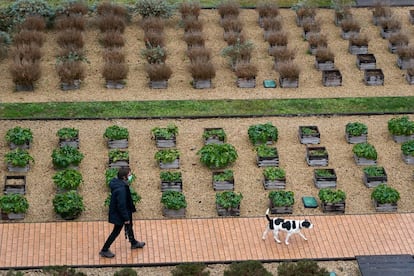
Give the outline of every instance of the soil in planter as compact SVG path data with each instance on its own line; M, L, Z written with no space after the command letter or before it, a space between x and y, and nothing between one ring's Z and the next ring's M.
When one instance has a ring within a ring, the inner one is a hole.
M4 194L11 194L15 193L20 194L25 194L26 192L26 176L24 175L7 175L5 176L4 189Z
M374 55L372 54L357 54L356 57L357 62L356 60L357 67L361 70L372 69L376 69L376 59Z
M384 85L384 75L381 69L366 69L364 73L364 80L365 84L369 86L380 85Z
M328 87L341 86L342 84L342 75L339 70L335 69L333 70L326 70L322 71L322 81L323 85Z

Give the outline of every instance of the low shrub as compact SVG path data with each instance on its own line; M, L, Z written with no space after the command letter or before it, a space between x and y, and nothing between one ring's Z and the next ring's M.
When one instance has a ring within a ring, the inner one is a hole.
M193 17L188 17L190 18L187 18L182 21L182 25L184 30L184 32L202 32L203 28L203 24L202 21L197 20Z
M244 62L240 62L242 63L238 63L235 68L235 74L238 78L247 79L252 79L256 77L258 72L258 68L253 64Z
M145 70L148 75L149 79L152 81L158 81L167 80L171 77L172 73L172 69L166 64L165 63L162 63L158 64L148 64L145 66Z
M183 2L179 5L178 9L182 17L182 19L187 19L185 18L191 17L198 18L200 14L201 10L201 7L199 3L197 2Z
M116 31L122 33L125 31L126 25L126 19L122 18L119 16L112 14L111 14L104 16L100 16L98 19L98 27L101 32L114 31Z
M326 62L330 61L334 62L334 53L330 50L327 48L318 48L316 52L315 57L318 62Z
M223 275L226 276L241 276L239 275L248 276L255 276L259 275L264 276L270 276L273 274L266 270L261 262L254 260L250 260L248 261L239 262L233 263L231 264L228 269L225 270ZM295 274L298 275L300 274Z
M273 32L269 32L266 38L266 40L270 45L285 46L288 44L288 37L286 32L280 31L271 31Z
M158 46L153 47L153 46L145 48L141 50L141 56L146 59L149 64L160 63L164 63L167 57L167 51L162 47L158 45Z
M282 23L280 19L278 18L274 18L270 17L268 18L264 18L263 21L263 29L266 31L273 31L277 32L282 30Z
M40 78L41 74L40 63L39 61L33 62L23 59L24 60L17 60L15 59L13 63L10 65L9 70L12 76L12 80L16 85L31 86Z
M214 66L211 61L204 59L205 58L196 57L196 59L192 60L191 64L189 66L189 70L193 79L196 80L206 80L213 79L216 75L216 70Z
M236 32L241 32L243 29L243 25L241 20L237 18L233 17L230 17L222 19L220 23L225 32L231 32L229 31Z
M300 69L298 65L292 62L283 62L278 66L278 70L280 77L281 78L292 79L296 79L298 78L300 73Z
M25 20L19 25L19 28L22 30L38 31L40 32L45 30L46 28L46 23L43 17L34 15L32 16L27 16Z
M317 48L326 48L328 45L328 43L326 35L317 33L313 33L315 34L310 34L307 39L308 43L309 43L310 47Z
M73 15L66 15L66 14L58 17L55 22L55 27L57 30L74 29L78 30L79 31L84 31L86 22L85 18L81 16Z
M105 62L112 63L125 63L125 55L123 51L119 48L108 48L110 49L105 49L103 55L103 59Z
M328 276L330 275L328 271L324 268L319 267L319 266L316 261L310 260L301 260L295 263L291 262L285 262L281 263L278 267L277 272L279 276L294 276L298 275L321 276Z
M143 18L150 17L154 17L169 18L173 16L175 10L175 6L168 1L162 0L138 0L135 7L139 15L140 14Z
M187 276L192 275L203 276L207 276L211 274L207 271L208 272L203 271L206 267L206 265L202 263L188 263L184 264L180 264L175 267L171 272L172 276Z
M187 44L188 45L194 47L199 47L204 46L205 42L205 39L202 32L186 32L184 35L184 40Z
M41 270L49 275L53 275L78 276L87 276L87 274L80 272L77 271L73 268L72 268L65 266L51 266L49 267L45 267Z
M290 49L284 48L272 48L269 50L269 54L273 57L275 61L279 62L283 62L292 61L295 57L295 51Z
M151 31L145 32L144 37L144 39L146 47L154 47L159 46L164 47L165 42L164 41L164 37L163 33L160 33L155 31L149 30Z
M240 12L239 10L240 6L238 2L234 0L226 0L217 5L218 12L221 18L230 17L238 17L238 16Z
M123 33L121 33L117 31L107 31L101 35L99 40L103 47L108 48L113 48L115 47L120 48L124 46L125 44L125 40L122 34Z
M63 47L68 48L75 50L80 49L84 47L84 42L83 37L81 31L74 29L66 29L58 33L57 40L56 40L58 45L63 48Z
M354 19L350 18L351 19L345 19L341 21L341 27L342 31L347 32L359 32L361 28L361 27L358 21Z
M187 56L190 60L192 62L197 60L206 62L210 60L211 58L211 50L208 49L203 47L192 47L186 51L186 54Z
M243 33L235 32L229 31L231 32L225 32L223 36L223 39L227 42L228 46L234 45L238 42L243 43L246 41L244 36Z
M208 144L203 146L197 153L197 155L200 155L200 162L210 168L218 169L227 167L236 161L238 157L237 151L233 145L226 143L222 144Z
M13 40L14 45L27 44L35 44L39 46L40 47L42 46L45 40L43 33L38 31L32 31L23 29L21 31L14 35Z
M102 71L102 75L105 80L108 81L120 81L125 80L128 74L129 70L128 65L124 63L106 62L103 67Z
M222 49L221 54L222 56L227 57L229 58L231 63L234 63L238 61L250 61L252 51L253 51L254 47L253 43L250 41L245 41L237 40L235 44L231 45L228 46Z

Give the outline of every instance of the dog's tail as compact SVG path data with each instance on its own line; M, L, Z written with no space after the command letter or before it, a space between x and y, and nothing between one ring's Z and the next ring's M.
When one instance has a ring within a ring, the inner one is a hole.
M269 218L269 213L270 209L268 208L266 211L265 215L267 219L269 222L272 221L270 217Z

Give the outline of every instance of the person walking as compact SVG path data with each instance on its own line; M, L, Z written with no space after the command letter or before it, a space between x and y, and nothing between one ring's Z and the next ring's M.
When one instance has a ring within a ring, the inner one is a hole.
M113 229L99 253L101 257L111 258L115 257L115 254L111 252L109 248L118 236L123 228L125 228L125 234L131 244L131 249L142 248L145 246L145 242L140 242L135 239L133 230L132 213L136 211L132 198L129 186L129 182L132 176L129 168L121 167L118 172L117 178L113 178L110 182L111 196L109 208L109 217L108 221L114 225Z

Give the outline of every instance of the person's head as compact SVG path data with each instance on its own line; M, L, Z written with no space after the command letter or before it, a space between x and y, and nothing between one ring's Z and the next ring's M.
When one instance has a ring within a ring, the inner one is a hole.
M130 168L128 167L121 167L118 171L117 178L123 180L127 180L130 173Z

